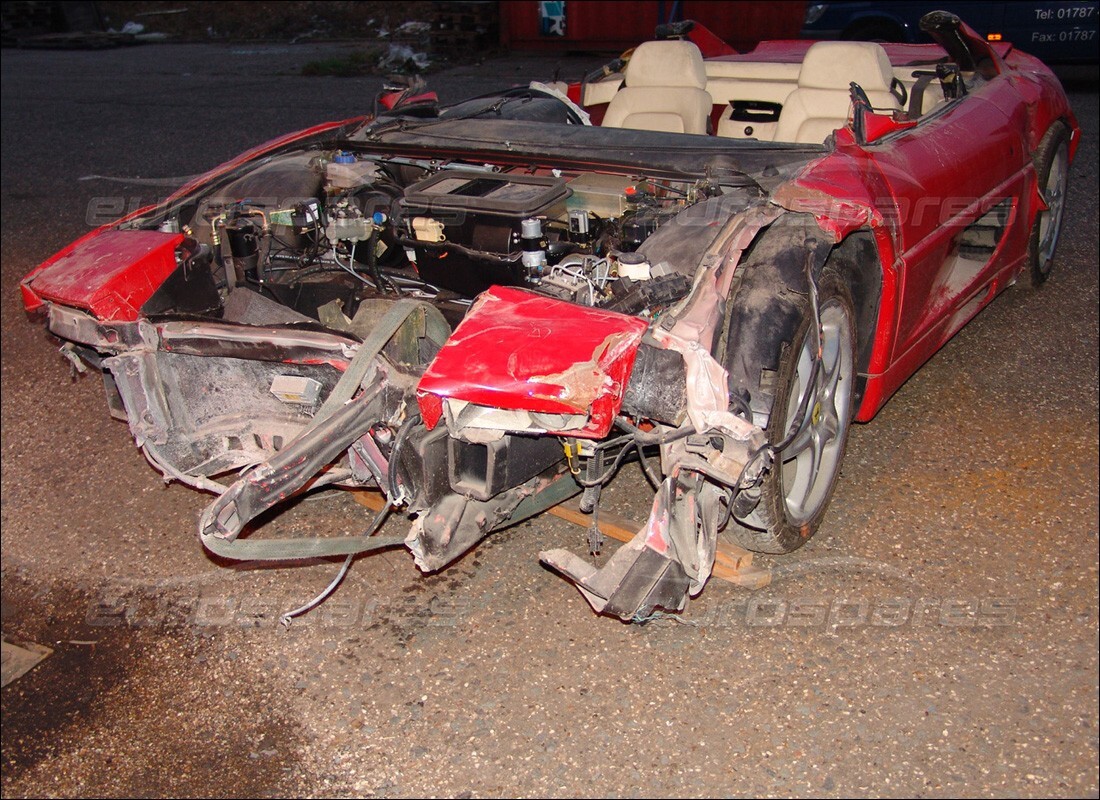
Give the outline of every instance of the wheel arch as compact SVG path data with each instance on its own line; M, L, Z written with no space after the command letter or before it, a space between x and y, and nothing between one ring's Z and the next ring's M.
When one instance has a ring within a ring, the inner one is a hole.
M1029 140L1027 144L1031 161L1037 166L1037 161L1041 155L1044 144L1055 128L1061 126L1065 131L1068 138L1071 160L1074 156L1076 147L1079 142L1075 121L1064 115L1053 115L1045 121L1045 125L1041 122L1028 132Z
M851 233L830 250L823 269L833 268L846 284L851 294L856 317L855 322L857 342L856 361L856 384L854 392L854 408L858 409L861 405L874 346L882 298L883 277L878 249L873 233L865 228Z
M1041 285L1048 279L1053 263L1065 201L1064 190L1073 156L1073 128L1062 119L1055 119L1050 123L1031 156L1035 171L1031 209L1029 216L1031 231L1028 242L1028 260L1030 267L1030 283L1033 288ZM1062 186L1056 203L1046 193L1047 183L1056 153L1060 148L1065 148L1066 160L1062 167L1061 178ZM1049 252L1041 252L1046 244L1041 240L1043 215L1055 217L1051 223L1054 227Z
M816 281L827 270L835 272L849 289L854 306L857 343L854 409L859 408L867 380L866 375L874 349L884 280L877 246L872 230L856 229L837 244L832 243L811 214L788 212L762 231L742 257L726 308L726 320L715 356L728 370L731 403L750 413L754 423L766 428L774 400L773 378L783 351L783 343L791 341L803 317L797 298L810 292L806 270L808 259Z

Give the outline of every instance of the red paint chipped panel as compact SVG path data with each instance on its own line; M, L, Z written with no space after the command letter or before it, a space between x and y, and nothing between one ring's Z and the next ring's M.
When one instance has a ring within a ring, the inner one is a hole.
M40 299L88 310L101 320L133 321L138 318L140 308L176 268L175 249L184 238L182 234L135 230L107 230L78 244L34 274L25 286Z
M422 416L430 429L441 419L443 399L456 399L492 408L554 414L586 414L589 419L582 430L556 432L596 438L606 436L619 409L640 340L648 326L644 320L616 313L575 305L517 289L494 287L482 294L420 380L417 392Z

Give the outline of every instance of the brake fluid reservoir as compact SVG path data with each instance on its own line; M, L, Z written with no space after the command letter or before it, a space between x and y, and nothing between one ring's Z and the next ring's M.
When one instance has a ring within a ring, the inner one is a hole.
M326 166L326 183L331 193L354 189L373 183L379 174L378 166L372 161L359 160L354 153L343 151L338 151Z

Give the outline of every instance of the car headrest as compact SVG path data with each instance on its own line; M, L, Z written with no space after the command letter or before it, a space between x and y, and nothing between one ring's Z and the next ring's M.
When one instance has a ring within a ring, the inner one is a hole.
M813 44L807 51L802 63L798 79L799 88L848 90L850 82L856 82L867 91L888 91L894 76L888 56L880 44L869 42L825 41Z
M707 80L702 56L697 46L687 41L648 41L636 47L625 70L625 85L632 88L643 87L684 87L705 89Z

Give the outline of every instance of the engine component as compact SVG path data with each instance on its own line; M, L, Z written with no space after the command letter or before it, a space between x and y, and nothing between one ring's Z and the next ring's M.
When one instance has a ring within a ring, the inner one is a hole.
M411 186L405 192L403 204L411 212L440 217L442 209L478 215L491 214L512 218L522 218L534 216L567 197L570 191L562 178L455 170L445 170ZM450 215L456 224L460 224L463 214Z
M603 304L604 308L629 315L649 314L684 297L691 290L691 279L681 273L671 273L642 281L634 281L629 278L621 277L608 286L613 296L611 300Z
M633 252L652 234L657 230L661 213L658 208L646 206L639 209L623 219L621 249L626 252Z
M367 294L422 290L433 297L443 288L469 299L495 285L524 287L550 297L590 307L614 307L650 314L667 292L638 292L632 287L668 272L665 264L631 253L694 197L692 185L654 182L631 176L594 173L537 175L470 166L429 173L433 165L419 165L412 173L344 150L297 159L319 185L317 196L288 201L249 196L201 209L201 226L217 261L212 270L215 283L231 292L243 283L310 317L318 319L318 308L338 299L343 316L352 315ZM264 181L238 181L242 188L272 188L280 170L270 170Z
M414 217L411 222L412 231L415 238L419 241L435 243L443 242L446 238L444 234L444 225L437 220L427 217Z
M629 209L625 193L626 188L634 183L631 177L593 173L584 173L572 179L569 183L572 195L567 202L569 210L580 210L586 213L593 213L604 219L620 217Z
M619 254L617 269L619 276L634 281L649 280L651 277L651 267L645 256L632 252Z
M582 209L572 209L568 211L570 240L576 243L583 244L588 244L591 240L589 218L589 211Z
M236 267L238 277L242 279L247 274L251 274L256 279L259 262L260 241L263 233L262 229L252 217L238 217L225 227L225 233L233 260Z
M535 218L523 219L520 225L520 242L523 253L521 259L523 264L529 271L539 273L547 265L547 256L546 252L547 242L543 236L541 220Z
M321 237L322 212L317 200L310 199L290 207L269 208L251 200L234 204L212 218L210 224L213 231L212 241L218 248L219 263L225 270L226 277L234 286L237 282L250 281L263 284L266 280L272 257L276 254L299 253L315 246Z
M325 235L330 242L346 241L355 242L369 239L376 227L373 221L366 218L358 207L349 203L345 198L329 206L326 214L327 222L325 228Z
M407 188L400 203L406 219L413 220L408 232L414 237L404 242L414 247L419 275L432 284L469 296L474 296L494 285L526 286L539 275L546 263L546 247L541 221L536 218L567 198L570 192L564 180L556 177L455 170L445 170ZM435 220L444 230L423 223L417 224L417 218Z
M535 288L541 293L569 302L592 306L596 306L605 298L607 291L607 284L610 279L610 264L608 259L585 255L571 255L564 258L559 264L552 267L543 276Z
M370 184L379 177L381 173L376 163L372 161L361 161L352 153L340 151L335 154L332 160L326 166L325 171L326 185L330 193L337 193L362 187Z

